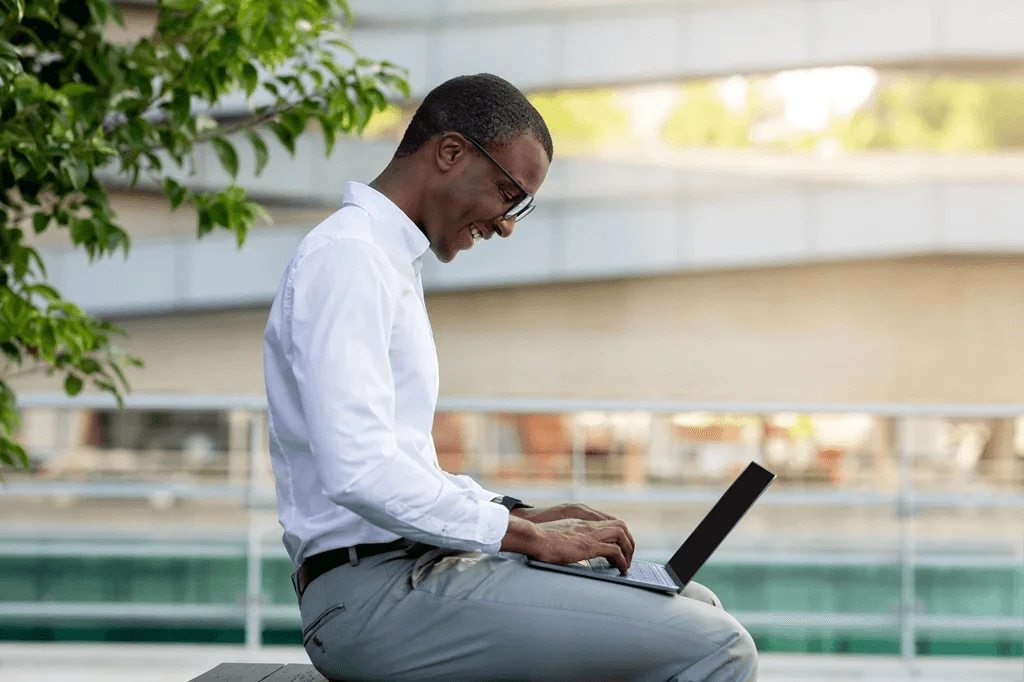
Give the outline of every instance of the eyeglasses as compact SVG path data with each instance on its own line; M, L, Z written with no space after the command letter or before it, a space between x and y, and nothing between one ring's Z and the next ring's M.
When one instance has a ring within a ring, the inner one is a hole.
M534 210L534 196L527 191L503 166L494 159L479 142L468 136L463 134L463 137L479 149L515 186L521 193L520 197L514 200L513 206L504 213L502 219L505 220L513 219L519 222Z

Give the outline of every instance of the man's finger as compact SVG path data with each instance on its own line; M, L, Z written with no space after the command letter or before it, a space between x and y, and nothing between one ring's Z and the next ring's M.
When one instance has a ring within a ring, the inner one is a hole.
M623 522L623 528L625 532L629 538L631 545L635 548L636 543L628 527L628 525Z
M620 547L616 544L606 544L601 544L601 552L599 555L604 557L619 568L621 574L624 575L628 572L629 564Z
M624 550L628 564L630 563L635 550L635 545L632 538L624 524L618 529L621 534L625 545Z
M625 523L621 521L617 520L614 523L614 527L621 532L626 544L623 546L624 550L628 549L627 556L631 556L635 548L635 542Z
M598 517L602 520L617 520L614 516L589 507L585 505L581 505L582 508L588 511Z
M610 521L615 521L621 524L630 541L631 546L635 547L636 542L631 532L625 522L609 514L582 505L580 506L595 514L600 516L603 520Z
M608 544L614 544L620 548L628 562L633 553L633 546L624 530L618 524L604 526L603 531L597 538L602 542Z
M582 504L568 504L564 507L571 518L579 518L584 520L597 521L601 521L614 520L611 516Z

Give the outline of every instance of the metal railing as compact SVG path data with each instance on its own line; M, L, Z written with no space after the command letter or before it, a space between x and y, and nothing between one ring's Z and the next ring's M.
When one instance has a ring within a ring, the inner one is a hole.
M262 397L179 395L130 395L125 408L141 410L241 410L249 412L249 478L245 484L200 485L176 482L134 482L10 481L0 486L0 496L61 495L114 499L149 498L158 493L182 499L234 500L248 509L248 532L244 544L247 572L245 603L240 605L0 602L0 617L125 618L156 622L179 621L222 623L244 619L246 646L260 647L265 623L297 624L298 607L264 604L261 584L267 534L256 518L259 512L275 506L272 484L256 475L267 455L261 425L267 405ZM1024 484L1016 492L921 492L914 489L914 444L905 440L898 452L898 489L894 492L781 490L773 493L770 504L786 506L861 507L893 507L899 528L900 599L898 613L811 613L743 612L733 614L746 625L780 625L863 629L899 627L901 655L909 662L915 657L918 631L953 629L1018 632L1024 630L1024 616L951 616L918 614L915 605L915 577L919 562L913 517L925 509L990 508L1024 509ZM497 399L441 399L438 412L543 414L548 413L620 412L660 414L688 413L768 415L781 413L874 415L902 420L926 417L989 418L1014 418L1024 415L1024 404L979 405L975 404L692 402ZM509 491L539 502L587 501L705 503L718 499L715 491L678 488L626 489L588 486L584 440L574 428L571 457L571 475L568 485L517 487ZM115 403L103 394L68 397L63 395L20 395L19 408L112 409ZM94 542L80 547L66 542L46 545L47 552L97 551ZM39 547L30 540L5 544L3 554L39 551ZM216 550L224 555L241 556L241 547ZM1024 556L996 559L996 563L1024 561ZM817 556L818 561L834 565L837 558ZM280 546L269 555L284 556Z

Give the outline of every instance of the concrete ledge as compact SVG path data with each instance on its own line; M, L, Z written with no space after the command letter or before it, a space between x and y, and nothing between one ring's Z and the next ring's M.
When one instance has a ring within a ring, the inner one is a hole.
M223 661L272 664L278 669L286 667L282 662L300 664L309 668L309 659L302 647L266 646L252 651L240 646L210 645L91 643L9 643L0 643L0 678L5 682L34 682L59 679L63 682L183 682L212 669ZM908 662L893 656L761 654L759 682L816 682L821 681L856 682L1024 682L1024 668L1020 659L922 657ZM321 681L323 677L301 678L304 682Z
M287 665L258 663L222 663L215 668L195 678L190 682L326 682L325 678L316 671L312 665L292 664Z

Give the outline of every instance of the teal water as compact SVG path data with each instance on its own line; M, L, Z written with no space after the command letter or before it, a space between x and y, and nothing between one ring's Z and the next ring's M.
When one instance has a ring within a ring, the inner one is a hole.
M100 557L0 556L0 601L242 605L246 589L246 562L244 557ZM730 611L836 614L897 614L900 596L900 567L896 565L729 564L724 562L706 565L696 579L714 590ZM1024 616L1024 567L967 567L919 566L916 570L916 597L920 613L949 616ZM0 618L0 641L64 641L238 643L245 641L242 619L221 625L135 624L113 620L72 620L55 618ZM779 625L748 627L762 652L898 654L899 630ZM1024 656L1024 637L1021 633L968 631L919 632L916 646L921 655ZM287 558L264 559L262 582L268 604L294 605ZM262 640L268 644L302 644L298 625L266 627Z

